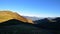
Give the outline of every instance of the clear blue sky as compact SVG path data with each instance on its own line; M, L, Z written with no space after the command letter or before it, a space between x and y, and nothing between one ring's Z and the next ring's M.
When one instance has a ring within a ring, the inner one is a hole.
M60 17L60 0L0 0L0 10L12 10L21 14L22 15L31 16L35 16L38 17L36 16L43 17Z

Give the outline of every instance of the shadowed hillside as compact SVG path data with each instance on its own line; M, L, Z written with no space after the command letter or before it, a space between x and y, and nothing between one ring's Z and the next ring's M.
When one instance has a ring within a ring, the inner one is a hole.
M55 29L55 28L60 30L60 17L58 17L54 19L49 19L47 18L35 21L33 22L37 23L37 26L42 26L40 27L48 28Z
M0 34L52 34L52 32L48 31L50 30L40 29L36 27L32 24L29 23L25 23L21 21L14 19L10 20L9 20L5 22L1 23L0 24Z
M37 23L35 25L36 27L48 30L54 30L52 31L56 34L60 34L59 31L60 33L60 17L56 17L58 18L50 19L47 18L35 21L33 22Z

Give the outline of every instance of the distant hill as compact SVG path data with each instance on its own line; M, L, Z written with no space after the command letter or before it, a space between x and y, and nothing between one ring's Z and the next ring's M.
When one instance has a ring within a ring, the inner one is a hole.
M41 28L41 27L45 29L46 28L47 29L56 30L60 30L60 17L57 17L53 19L49 19L47 18L35 21L36 25L36 26Z
M50 22L54 22L56 21L51 18L45 18L43 19L42 19L34 21L35 23L39 23Z

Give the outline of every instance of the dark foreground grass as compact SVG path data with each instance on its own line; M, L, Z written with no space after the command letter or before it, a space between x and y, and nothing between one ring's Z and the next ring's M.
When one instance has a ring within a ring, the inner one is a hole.
M10 20L1 24L0 25L0 34L56 34L58 33L55 33L56 31L54 32L53 30L49 30L36 27L34 25L26 23L13 19L11 20ZM57 32L58 32L59 31L57 31Z

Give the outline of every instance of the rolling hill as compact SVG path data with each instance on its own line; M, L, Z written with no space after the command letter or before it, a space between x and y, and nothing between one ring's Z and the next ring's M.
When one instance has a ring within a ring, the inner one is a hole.
M11 19L16 19L23 22L33 23L34 22L30 19L27 19L20 15L14 12L10 11L0 11L0 23L6 21L10 20Z

